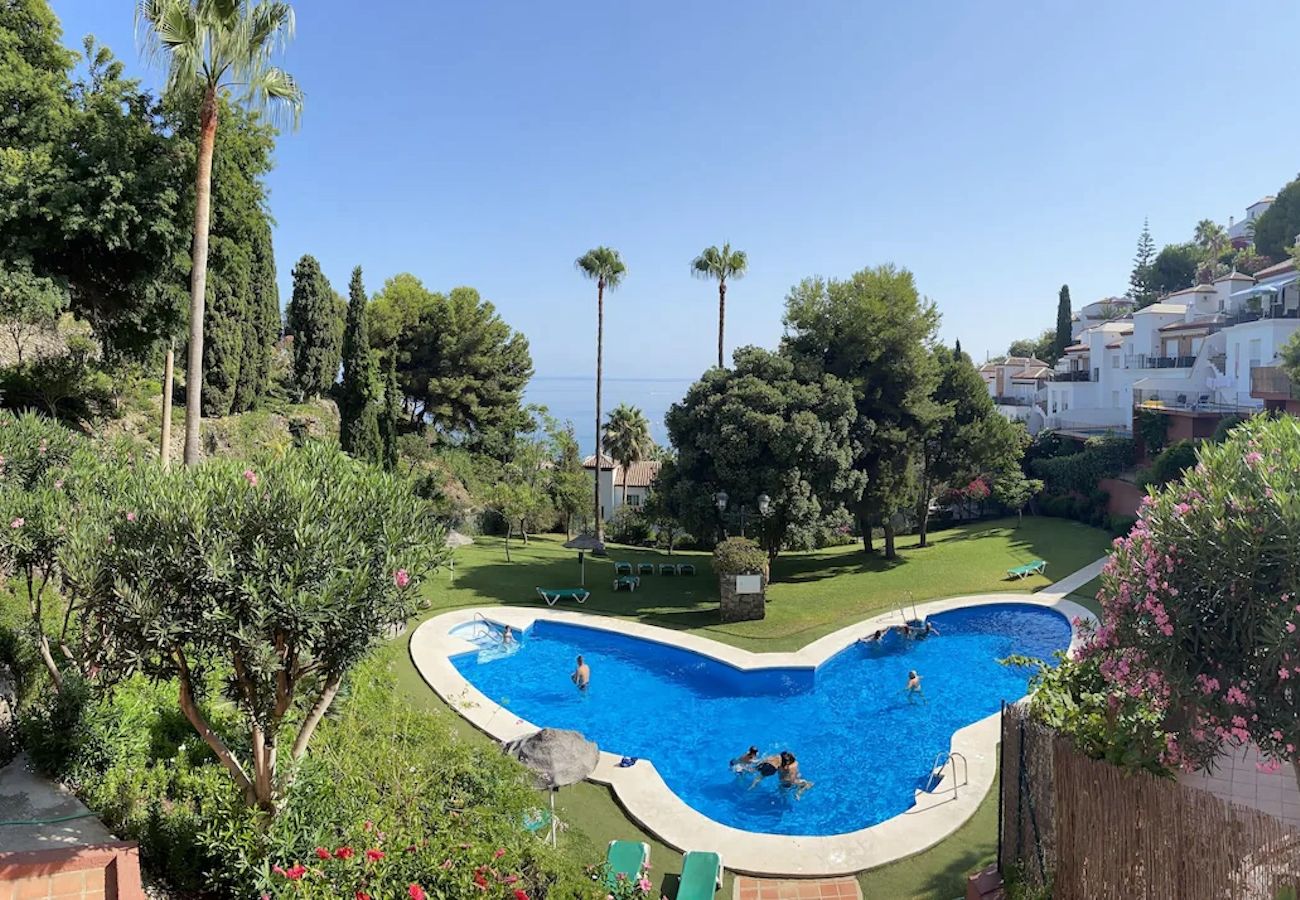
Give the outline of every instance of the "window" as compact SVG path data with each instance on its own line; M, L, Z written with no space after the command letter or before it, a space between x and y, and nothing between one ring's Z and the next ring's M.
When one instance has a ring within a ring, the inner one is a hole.
M1111 369L1118 369L1120 366L1120 354L1116 353L1117 354L1112 354L1111 361Z
M1261 339L1251 339L1249 342L1249 367L1252 369L1259 367L1261 363Z
M628 505L632 507L639 507L641 502L641 498L639 494L629 494L627 501Z

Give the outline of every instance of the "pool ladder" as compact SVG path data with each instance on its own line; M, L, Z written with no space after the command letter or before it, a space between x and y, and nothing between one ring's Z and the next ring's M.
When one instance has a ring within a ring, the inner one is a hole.
M481 612L475 612L470 624L481 623L485 637L490 636L495 636L499 633L496 625L485 617Z
M958 788L968 783L968 766L966 758L959 751L946 752L940 752L936 756L923 792L931 793L942 777L944 769L952 763L954 800L956 799ZM962 764L962 779L958 781L957 761L959 758Z

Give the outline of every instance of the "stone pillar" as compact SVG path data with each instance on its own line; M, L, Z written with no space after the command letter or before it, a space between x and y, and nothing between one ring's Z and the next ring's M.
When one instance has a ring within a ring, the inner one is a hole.
M752 576L740 575L719 575L719 584L721 601L720 608L722 623L763 619L765 615L765 593L768 580L768 570L766 565L763 572ZM742 594L738 588L738 579L742 586L754 578L759 578L759 590L755 592L747 591Z

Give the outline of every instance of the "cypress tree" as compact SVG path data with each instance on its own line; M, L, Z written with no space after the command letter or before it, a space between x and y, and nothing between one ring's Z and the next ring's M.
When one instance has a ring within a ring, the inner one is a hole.
M1055 358L1059 359L1064 353L1065 349L1072 342L1071 303L1068 285L1062 285L1059 292L1055 339L1052 347Z
M962 354L962 348L960 343L960 339L955 339L954 351L956 358L961 358Z
M379 423L379 428L382 447L382 463L384 468L391 471L396 468L398 458L397 439L397 432L401 410L401 396L396 367L396 347L391 347L387 355L388 359L384 391L384 404Z
M244 339L243 358L234 404L235 412L251 410L269 390L271 369L275 350L282 328L270 223L263 220L250 245L251 267L244 325Z
M340 301L320 269L318 262L311 255L304 255L295 266L293 272L293 291L288 310L288 328L294 339L294 382L305 399L315 397L328 391L336 381L341 360L341 340Z
M362 269L358 265L352 274L346 323L342 339L343 372L339 403L340 421L340 446L347 452L360 459L379 462L383 452L379 426L377 395L377 373L370 350L366 313L367 299L362 280Z
M244 349L244 323L249 286L250 264L248 253L234 241L221 235L213 235L210 239L209 257L210 261L206 295L205 338L203 350L203 371L202 414L206 417L218 417L230 414L234 408Z

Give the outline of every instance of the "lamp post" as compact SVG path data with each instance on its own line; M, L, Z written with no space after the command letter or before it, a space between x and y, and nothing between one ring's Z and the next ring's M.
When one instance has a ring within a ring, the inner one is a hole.
M720 491L715 494L714 498L719 514L719 519L724 541L727 537L725 519L725 512L728 500L728 494L724 491Z
M768 514L770 506L770 497L765 493L758 495L757 502L757 506L761 521L760 526L760 546L766 551L766 537L765 520Z

